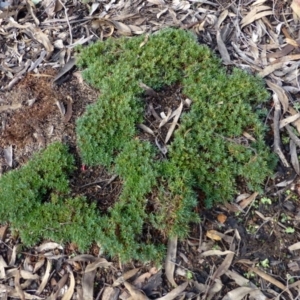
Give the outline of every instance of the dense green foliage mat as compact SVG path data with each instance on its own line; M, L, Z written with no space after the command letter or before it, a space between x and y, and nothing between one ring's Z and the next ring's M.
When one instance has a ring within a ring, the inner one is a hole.
M195 210L197 203L196 188L205 194L207 207L219 202L231 201L238 190L238 182L250 191L261 191L261 185L267 176L271 175L274 159L264 141L265 128L259 117L261 104L268 99L268 94L261 79L236 68L229 75L218 58L205 46L199 45L194 34L178 29L167 29L150 36L148 41L142 45L144 37L112 39L79 49L77 65L83 70L83 78L93 86L101 90L101 95L97 102L87 107L86 112L77 121L76 133L83 162L90 166L103 165L109 172L116 173L122 179L123 188L118 200L104 216L95 211L95 206L87 203L84 197L70 198L67 178L72 169L72 159L63 146L58 144L52 146L21 169L4 175L0 181L0 221L10 221L25 243L33 243L42 237L62 241L73 240L83 248L95 239L111 255L119 255L124 261L132 258L144 260L151 259L159 260L163 254L163 247L151 237L144 238L151 227L164 236L177 235L183 238L188 234L190 222L199 220ZM183 86L183 93L193 100L190 110L181 116L180 124L171 141L166 159L159 158L157 147L148 141L140 141L137 124L143 122L145 106L140 81L156 90L178 82ZM245 130L255 138L255 142L240 138ZM14 183L17 187L14 194L7 193ZM38 215L43 219L43 223L37 224ZM70 227L58 227L65 221ZM46 228L54 228L53 232L48 232ZM51 224L50 215L56 220ZM22 218L16 217L17 211Z

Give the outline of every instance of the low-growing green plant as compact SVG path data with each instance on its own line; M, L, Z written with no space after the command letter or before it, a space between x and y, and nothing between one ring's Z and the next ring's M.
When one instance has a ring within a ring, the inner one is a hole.
M94 204L88 204L84 197L78 197L72 198L68 195L70 191L69 184L69 176L74 169L74 160L71 154L69 154L66 146L60 143L55 143L33 157L26 165L19 169L14 170L3 175L0 180L0 222L10 222L11 228L19 234L23 243L28 246L36 244L42 239L50 239L63 243L69 241L77 243L80 249L85 249L93 242L95 229L99 220Z
M187 235L190 222L199 219L194 209L197 204L197 189L205 193L207 206L232 199L240 184L251 190L261 191L261 185L266 177L272 174L274 159L264 142L265 127L259 118L261 103L267 100L269 96L262 80L241 70L235 69L229 75L221 65L220 61L207 47L198 44L194 35L183 30L169 28L151 36L145 45L143 36L131 38L109 39L104 42L99 42L86 48L79 48L77 64L83 71L83 78L93 86L101 90L101 96L96 103L88 107L83 116L78 119L76 128L78 143L83 161L88 165L102 165L119 174L124 183L123 190L118 201L103 218L99 227L99 241L110 254L120 254L122 258L146 258L157 254L157 246L150 242L146 245L140 243L144 228L150 224L165 236L176 235L183 238ZM181 116L180 123L169 146L167 159L162 161L155 158L156 153L155 146L138 139L137 123L143 122L144 113L143 90L140 86L140 81L156 90L178 82L183 86L183 93L193 101L191 108ZM241 137L245 131L255 138L254 142ZM148 204L151 198L152 211L146 214Z
M190 222L200 220L195 210L198 200L197 190L204 193L207 206L230 200L238 190L239 184L250 191L259 190L266 176L271 175L273 158L264 142L264 127L259 117L261 103L268 99L268 94L261 79L250 75L243 71L235 69L228 75L217 57L206 47L198 44L193 34L180 29L167 29L151 36L145 45L143 36L131 38L109 39L79 50L78 66L84 69L83 78L95 87L101 89L101 96L95 104L89 106L83 116L78 119L76 129L80 153L85 164L105 166L110 171L118 174L123 184L122 192L114 205L103 215L96 211L95 204L88 203L83 196L71 197L68 178L74 167L74 162L65 145L55 143L37 155L22 168L3 175L0 181L0 222L9 221L24 243L30 246L43 238L60 242L75 241L82 250L95 240L111 255L118 255L123 260L135 259L160 261L163 256L164 247L158 239L148 237L148 232L160 232L162 237L176 236L183 238L188 234ZM141 82L157 90L177 82L183 86L183 93L193 101L191 108L181 116L179 125L168 148L167 159L161 159L155 145L140 139L136 125L143 121L145 107ZM255 143L241 136L245 131L255 137Z

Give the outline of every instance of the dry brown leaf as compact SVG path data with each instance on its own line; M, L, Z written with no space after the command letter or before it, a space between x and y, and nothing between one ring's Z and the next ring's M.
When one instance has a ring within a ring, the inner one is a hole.
M149 38L149 34L146 34L143 41L139 46L139 48L141 48L145 45L147 44Z
M243 134L243 136L247 138L247 139L252 141L255 142L256 140L254 137L245 131L241 134Z
M93 297L94 291L94 280L96 272L96 270L86 273L83 274L82 282L83 296L84 300L92 300L95 298Z
M35 295L30 294L25 292L23 292L24 294L25 299L28 300L42 300L46 299L44 297L42 298ZM9 299L14 298L15 298L19 299L20 297L18 293L15 289L10 289L8 293Z
M20 270L20 275L22 279L31 280L37 280L41 277L37 274L31 274L33 273L28 271L22 270Z
M12 288L10 287L5 286L7 285L0 284L0 296L1 300L7 300L8 294L11 289L12 291Z
M233 290L232 290L225 295L222 300L239 300L244 299L245 296L249 294L249 293L253 291L253 288L247 287L240 287Z
M167 135L165 139L165 144L167 144L167 143L171 137L173 132L174 131L180 117L183 107L183 103L182 100L179 106L173 113L171 116L171 119L174 115L175 116L173 121L168 131Z
M39 252L41 252L57 249L63 250L63 248L60 244L52 242L47 242L40 245L40 246L35 249Z
M15 288L19 297L21 300L25 300L25 297L24 292L21 287L20 282L20 271L18 270L15 275L14 282Z
M138 124L138 127L144 131L145 132L154 136L155 136L155 134L152 129L147 126L143 124Z
M288 247L289 251L293 251L298 250L300 249L300 242L298 242Z
M112 265L112 263L107 261L106 259L102 258L97 258L95 261L88 265L87 266L85 270L85 274L86 273L96 270L98 268L106 268Z
M296 40L290 38L286 38L286 43L293 46L297 48L299 46Z
M39 26L40 23L37 17L36 16L34 11L36 10L34 3L30 0L26 0L26 3L27 9L34 21L37 26Z
M97 257L96 257L92 255L86 254L81 254L83 255L78 255L72 258L67 260L68 263L75 262L93 262L97 260Z
M293 0L291 6L292 9L295 15L296 14L298 18L299 20L300 18L300 0Z
M50 41L48 35L43 32L40 28L32 24L29 24L31 25L27 28L26 29L26 33L34 39L43 45L48 53L48 57L51 55L54 49L54 47Z
M247 25L248 25L261 18L273 14L273 12L269 6L262 5L260 6L256 6L253 8L251 10L241 21L241 28L242 28Z
M209 250L207 251L206 251L202 253L201 252L201 256L205 257L210 256L219 255L217 256L222 255L220 256L225 255L232 253L234 254L234 252L228 250L224 251L218 250Z
M66 284L69 277L69 274L67 273L65 273L62 277L57 284L56 289L56 291L51 294L51 295L53 299L57 299L58 295L59 295L61 290Z
M62 120L66 123L69 122L72 116L73 100L68 94L66 98L67 102L67 110L64 116L64 120Z
M140 269L141 268L135 268L133 269L132 269L126 272L121 276L117 278L114 282L112 286L115 287L119 286L119 285L124 283L124 281L125 281L136 275L137 273Z
M167 115L164 114L166 113L162 113L160 114L162 119L159 125L159 129L160 128L166 124L170 119L172 114L172 111L169 107Z
M56 0L57 1L49 0L44 0L41 2L44 8L46 13L50 18L54 16L55 12L55 7L57 2L60 2Z
M147 2L157 5L162 5L163 6L167 4L163 1L165 0L147 0Z
M207 295L206 299L208 300L215 299L214 296L221 291L221 290L223 286L223 285L220 279L215 279L214 282L210 288Z
M299 134L300 132L300 119L298 119L292 123L296 128ZM299 113L293 108L293 107L289 106L288 110L291 115L295 115Z
M135 300L148 300L149 298L142 292L126 281L125 280L124 284L126 288L129 292L131 296L132 299Z
M146 29L144 27L140 26L132 25L128 25L128 26L133 34L140 35L145 33Z
M6 277L5 267L6 269L8 266L2 256L1 254L0 256L0 279L5 279Z
M159 300L172 300L182 293L186 288L187 287L189 282L188 281L178 286L174 289L168 293L164 296L160 298L156 299Z
M256 267L254 267L249 269L250 272L254 272L261 277L267 281L273 284L282 290L286 290L286 286L284 285L279 281L268 274L262 271Z
M6 237L8 226L9 225L3 225L1 226L0 227L0 241L4 241Z
M239 205L242 209L246 208L246 207L254 201L255 201L256 198L258 194L257 192L253 193L252 195L245 199L240 202Z
M218 29L217 34L217 41L218 49L220 53L223 63L223 64L228 65L232 63L228 52L224 42L222 39L220 31Z
M120 290L120 289L115 288L111 287L107 286L109 287L105 287L102 295L101 300L117 300L119 298Z
M132 35L132 31L130 27L123 23L118 21L112 20L110 20L110 21L118 31L119 34L122 34L128 36Z
M285 113L288 109L289 105L289 101L285 91L283 88L276 84L268 80L266 80L266 82L269 87L277 96L281 104L283 109L283 113Z
M43 291L50 277L50 274L52 265L50 261L48 259L47 261L47 265L45 273L38 289L36 292L37 295L41 294Z
M22 245L20 244L16 244L13 248L13 253L12 251L11 258L9 264L10 267L15 265L15 261L16 261L17 254L19 254L22 248Z
M229 268L231 264L234 257L234 252L230 252L232 253L228 253L227 255L220 266L219 266L215 272L212 277L214 279L220 278Z
M169 238L168 243L167 254L165 262L165 273L168 280L172 285L176 287L177 285L175 281L174 280L174 274L176 257L177 249L177 245L178 237L176 236Z
M280 121L279 126L280 129L284 127L289 124L294 122L300 118L300 113L297 113Z
M16 104L8 105L1 105L0 108L0 112L2 112L8 110L13 110L18 109L22 107L22 104L20 103L14 103Z
M69 270L69 272L70 284L68 288L68 289L64 295L63 294L62 300L71 300L72 297L74 293L75 283L75 279L72 271L70 267Z
M33 273L37 272L44 264L45 262L45 258L43 257L41 257L36 263L33 270Z
M139 82L139 86L145 91L145 95L150 95L148 96L156 97L157 95L157 93L153 90L155 89L153 89L142 82Z
M221 213L222 214L218 214L217 218L218 222L222 223L222 224L226 222L227 218L227 216Z
M209 230L208 232L207 230L206 236L211 239L213 240L220 241L222 238L217 231L213 230Z
M137 278L134 280L133 285L138 288L142 288L142 285L146 283L147 282L149 282L149 278L153 275L155 275L158 271L158 269L156 268L152 268L148 271L150 272L146 272L142 274Z
M225 274L237 284L237 285L242 286L246 286L254 288L256 287L250 280L245 278L236 272L235 271L227 270Z

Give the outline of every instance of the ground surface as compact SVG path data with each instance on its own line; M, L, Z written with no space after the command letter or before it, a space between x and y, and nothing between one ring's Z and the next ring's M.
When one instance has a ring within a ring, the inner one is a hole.
M231 203L208 210L203 207L203 195L199 192L199 212L202 222L191 227L190 237L183 241L169 241L169 249L176 250L171 264L172 254L166 257L167 263L157 268L147 262L132 262L124 265L116 258L107 258L97 245L93 245L87 254L78 253L75 244L60 245L58 241L45 241L30 249L20 248L18 238L11 235L9 226L1 226L0 265L0 292L9 298L34 299L42 298L59 299L126 299L131 295L135 299L156 299L168 294L167 299L194 299L299 299L300 273L299 255L300 211L299 197L300 193L298 153L299 140L291 132L299 134L298 103L299 92L298 71L299 52L297 7L291 7L291 1L199 1L150 1L103 1L90 6L77 2L70 2L43 3L35 8L27 3L11 3L12 8L2 11L0 21L3 30L0 34L0 70L1 170L3 174L21 166L37 151L57 140L66 142L75 156L77 169L71 180L73 195L84 195L97 203L99 209L104 212L114 203L122 187L118 179L101 168L90 168L82 164L76 147L75 122L88 104L93 103L101 92L93 89L82 82L80 73L74 68L69 72L61 72L63 65L73 53L73 43L87 43L82 38L92 41L110 36L133 35L155 31L166 26L183 27L198 33L200 43L205 43L219 55L228 69L234 65L261 74L267 81L272 96L265 108L270 112L264 121L270 127L268 141L280 158L275 175L266 182L264 195L238 195ZM157 92L159 97L151 95L145 96L147 126L152 130L158 130L158 123L149 112L152 106L158 112L168 112L167 107L175 111L181 98L180 86L172 86ZM141 138L151 139L151 135L141 130ZM172 287L172 277L180 287ZM162 128L161 135L162 141L167 133ZM276 120L277 109L281 112ZM288 127L283 127L283 119ZM295 116L293 120L285 118Z

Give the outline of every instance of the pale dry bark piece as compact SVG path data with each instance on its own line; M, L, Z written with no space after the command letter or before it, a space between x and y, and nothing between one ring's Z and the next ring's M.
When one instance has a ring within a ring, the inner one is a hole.
M3 149L5 162L6 162L9 167L12 167L13 159L13 150L12 145L8 146L7 148Z
M0 257L0 279L5 279L6 277L6 273L5 268L9 267L8 266L4 259L3 258L1 254Z
M20 103L15 103L11 105L1 105L0 108L0 112L2 112L8 110L14 110L18 109L22 107L22 104Z
M281 108L279 100L277 94L273 94L274 108L275 108L273 122L274 126L273 131L274 129L274 151L279 157L285 167L290 167L290 166L283 153L281 149L280 142L279 123L279 122L281 115Z
M176 236L169 238L168 243L167 254L165 262L165 273L168 280L171 284L172 286L176 287L177 285L174 279L175 264L177 249L177 245L178 237Z
M173 133L180 117L182 112L183 107L183 103L182 100L179 106L173 113L170 118L172 118L174 114L174 116L175 116L173 121L168 131L167 135L165 139L165 144L167 144Z
M230 254L228 253L233 253L234 255L234 252L228 250L224 251L218 250L209 250L207 251L206 251L202 253L201 252L201 256L205 257L208 256L221 255L219 256Z
M299 161L297 151L295 142L291 139L290 140L290 151L291 159L291 163L296 173L299 175L300 173Z
M67 95L66 99L67 101L67 110L64 116L64 121L65 123L69 122L72 116L72 112L73 100L70 96Z
M300 242L298 242L288 247L289 250L292 251L299 250L300 248Z
M138 124L138 127L144 131L145 132L154 136L155 136L155 134L152 129L147 126L143 124Z

